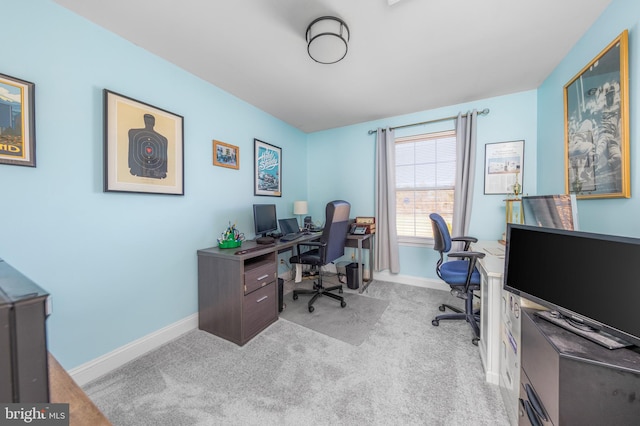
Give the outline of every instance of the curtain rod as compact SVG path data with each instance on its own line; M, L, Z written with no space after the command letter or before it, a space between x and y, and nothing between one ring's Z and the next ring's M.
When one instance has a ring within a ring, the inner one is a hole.
M459 116L456 115L454 116L446 117L417 123L409 124L393 127L389 128L392 130L409 127L427 124L444 121L455 119ZM490 111L488 108L486 108L476 114L481 115L488 115ZM377 132L377 130L369 130L367 134L373 134Z

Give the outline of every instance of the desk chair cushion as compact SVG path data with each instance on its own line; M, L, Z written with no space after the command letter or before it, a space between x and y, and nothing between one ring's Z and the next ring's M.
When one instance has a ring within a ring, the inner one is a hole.
M469 263L467 260L455 260L443 263L440 267L440 273L444 281L451 286L466 286ZM474 267L470 282L470 286L479 286L481 278L478 269Z

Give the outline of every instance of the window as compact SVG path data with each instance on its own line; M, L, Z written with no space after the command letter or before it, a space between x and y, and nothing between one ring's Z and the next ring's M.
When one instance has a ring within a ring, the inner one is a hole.
M450 226L452 222L454 198L454 192L456 169L456 135L454 130L450 131L425 134L414 136L397 138L395 142L396 154L396 201L397 233L399 242L417 242L433 238L429 213L438 212Z

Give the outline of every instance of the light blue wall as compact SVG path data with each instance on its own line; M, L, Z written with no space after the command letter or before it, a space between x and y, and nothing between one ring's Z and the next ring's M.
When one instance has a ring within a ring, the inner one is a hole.
M635 108L638 48L637 27L640 4L630 0L616 0L537 92L529 91L305 135L273 117L46 0L3 2L3 33L12 35L4 45L0 72L36 83L36 122L38 168L0 165L0 203L5 213L0 236L0 256L53 294L54 313L48 320L49 348L68 370L197 312L196 249L209 247L230 220L252 235L252 203L276 202L279 216L292 216L292 201L308 198L313 218L322 218L326 201L341 198L351 201L354 215L374 215L374 135L367 135L369 129L437 119L473 109L490 108L491 114L479 118L473 214L470 233L482 239L498 239L504 228L504 196L483 194L484 146L488 143L525 139L524 193L555 193L564 191L562 86L625 27L630 29L631 123L639 122ZM185 196L102 193L102 89L110 89L185 117ZM592 200L579 202L582 227L598 227L605 231L640 235L640 225L634 224L632 211L638 208L636 199L624 200ZM253 137L283 147L283 198L253 197ZM419 277L434 277L435 252L429 248L401 247L401 274ZM212 138L240 146L240 171L212 166ZM632 190L639 182L634 170L636 137L632 126ZM411 128L412 132L441 130L446 124Z
M538 162L538 187L541 194L563 193L565 180L564 169L564 112L563 87L613 40L627 28L629 32L630 157L631 167L631 199L591 199L578 201L579 220L580 228L587 231L640 237L640 223L637 218L637 213L640 209L640 199L635 195L640 187L640 176L637 172L638 160L639 134L636 130L636 126L640 121L640 110L636 107L640 94L640 87L637 83L640 79L640 36L639 32L640 10L640 2L633 0L614 0L606 10L538 89L538 157L545 160Z
M374 215L375 134L369 136L368 131L380 127L390 127L452 116L474 109L490 108L490 115L478 117L476 165L473 206L470 234L482 239L499 240L505 228L505 210L504 195L484 195L484 158L485 144L489 143L519 140L525 140L523 192L536 194L536 117L537 103L535 90L400 116L314 133L308 136L308 161L310 165L308 187L311 214L320 216L325 202L335 197L347 199L352 205L352 217ZM405 275L423 278L436 276L434 267L436 254L431 248L400 246L401 275ZM452 129L454 125L452 121L413 127L396 131L397 136Z
M0 72L36 83L37 168L0 165L0 203L3 213L0 237L0 256L53 295L53 315L47 320L50 350L68 370L197 312L197 249L210 247L231 220L242 230L253 235L252 203L276 202L281 216L292 216L293 199L306 199L306 164L295 159L306 159L306 135L242 101L46 0L2 1L3 40ZM103 124L102 90L106 88L184 116L185 196L176 196L102 192ZM284 159L283 198L253 197L253 141L254 137L281 147ZM240 146L240 171L212 166L212 138Z

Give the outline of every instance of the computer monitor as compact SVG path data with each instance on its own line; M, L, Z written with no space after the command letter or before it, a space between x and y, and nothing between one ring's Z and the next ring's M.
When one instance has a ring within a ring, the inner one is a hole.
M526 196L522 196L522 202L524 217L524 224L529 225L570 230L578 230L578 218L575 194L568 195L562 194L560 195L548 195Z
M254 204L253 208L255 231L256 236L266 238L268 233L278 229L278 224L275 204Z
M286 234L297 233L299 232L299 226L296 218L289 218L285 219L279 219L280 231L282 233L286 235Z

